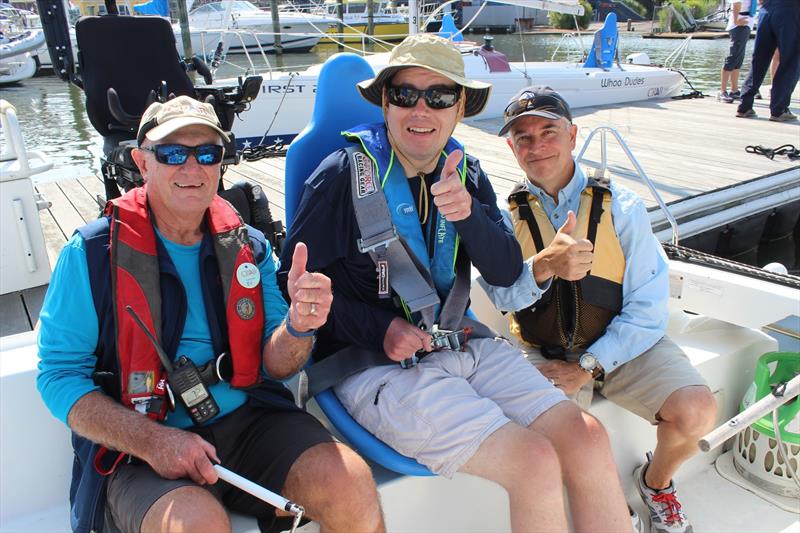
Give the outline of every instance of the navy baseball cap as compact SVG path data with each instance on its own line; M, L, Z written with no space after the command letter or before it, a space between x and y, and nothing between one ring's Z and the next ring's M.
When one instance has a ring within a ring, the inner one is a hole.
M572 116L569 106L562 96L548 86L530 86L519 91L509 102L503 114L505 124L499 132L499 136L505 135L516 121L525 116L537 116L549 119L556 120L563 117L572 123Z

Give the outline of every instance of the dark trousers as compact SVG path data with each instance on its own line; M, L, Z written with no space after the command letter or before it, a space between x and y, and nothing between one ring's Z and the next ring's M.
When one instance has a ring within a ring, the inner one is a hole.
M759 90L770 64L776 47L780 53L780 63L772 83L770 106L771 116L778 116L788 110L792 91L797 83L800 75L800 0L792 0L788 2L771 2L762 12L758 26L753 52L751 69L743 85L741 101L737 111L744 112L752 108L755 95Z

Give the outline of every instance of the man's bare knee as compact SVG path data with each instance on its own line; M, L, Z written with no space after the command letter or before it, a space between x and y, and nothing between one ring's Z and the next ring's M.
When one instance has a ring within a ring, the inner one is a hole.
M556 451L547 437L535 431L510 423L492 434L483 442L474 456L462 467L461 471L489 479L498 483L509 491L536 484L543 490L552 485L560 490L561 484L560 464Z
M667 399L659 412L659 417L667 422L673 423L680 434L694 437L703 435L712 428L716 419L717 409L716 402L710 390L704 386L693 386L680 389L672 393Z
M337 443L327 443L314 446L302 454L291 468L285 484L285 495L304 506L309 516L322 524L323 529L340 530L379 531L383 529L383 521L376 487L371 470L364 460L347 446Z
M146 513L141 526L142 533L169 531L174 532L199 532L203 531L224 532L230 531L230 524L228 516L222 504L205 488L194 486L184 486L171 491L159 498Z

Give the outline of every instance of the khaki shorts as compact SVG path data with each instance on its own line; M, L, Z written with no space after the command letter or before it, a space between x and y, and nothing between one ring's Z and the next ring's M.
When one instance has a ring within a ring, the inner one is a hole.
M417 366L405 370L396 365L374 367L352 376L335 387L336 395L355 420L379 439L405 456L412 457L435 473L450 478L472 457L486 438L501 427L512 421L521 426L528 426L541 414L560 402L569 400L561 391L555 388L525 359L520 350L504 340L488 339L470 339L464 352L442 351L426 356Z
M664 335L652 348L606 375L602 381L591 381L571 397L584 409L588 410L595 391L616 404L647 420L653 424L657 424L659 411L669 396L679 389L690 386L707 386L705 381L678 345ZM528 345L524 349L527 358L535 365L546 360L536 348ZM577 361L583 351L567 353L567 360Z

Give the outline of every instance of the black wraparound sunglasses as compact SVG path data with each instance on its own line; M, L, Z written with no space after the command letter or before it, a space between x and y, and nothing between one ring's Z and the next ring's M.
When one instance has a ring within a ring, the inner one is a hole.
M402 86L387 86L387 98L390 104L398 107L407 108L411 108L415 106L421 96L430 108L439 110L449 108L453 106L458 102L461 95L461 88L457 87L453 88L443 87L423 89L417 89L412 87Z
M214 165L221 162L224 154L224 147L216 144L207 144L191 147L178 144L164 144L147 148L143 147L140 149L154 153L156 160L160 163L173 166L184 165L192 153L199 165Z

